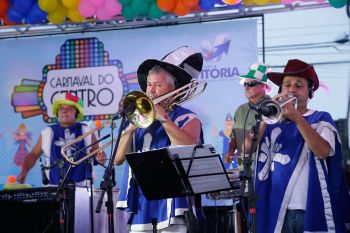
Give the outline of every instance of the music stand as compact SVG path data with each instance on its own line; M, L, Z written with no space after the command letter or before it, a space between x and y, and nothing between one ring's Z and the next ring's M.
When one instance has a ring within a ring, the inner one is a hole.
M232 187L219 154L216 154L214 148L208 144L206 145L198 145L184 146L168 147L145 152L130 153L125 155L134 176L146 198L150 200L187 196L193 196L199 194L232 189Z

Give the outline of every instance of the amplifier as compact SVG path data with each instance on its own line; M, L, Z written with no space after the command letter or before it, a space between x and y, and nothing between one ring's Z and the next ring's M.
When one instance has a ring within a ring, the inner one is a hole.
M59 215L60 211L60 203L62 202L56 200L56 195L57 187L41 187L39 188L34 188L2 191L0 191L0 215L2 232L61 232ZM64 232L74 232L75 187L69 185L65 189L64 202L63 200L65 211L65 219Z

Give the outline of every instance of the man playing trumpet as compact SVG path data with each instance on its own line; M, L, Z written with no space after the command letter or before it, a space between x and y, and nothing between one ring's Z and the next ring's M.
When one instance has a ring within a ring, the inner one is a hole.
M292 101L282 106L281 111L285 120L272 124L261 123L258 139L260 139L259 146L256 157L255 188L258 197L256 204L256 224L257 232L276 233L280 232L287 233L318 232L349 232L350 220L350 201L349 192L346 186L344 173L342 167L342 155L340 137L330 113L309 109L308 103L319 86L319 79L313 66L298 59L288 61L283 73L271 72L267 74L269 79L279 87L279 94L274 97L276 100L291 94L297 98L297 109ZM252 142L251 133L246 139L245 149L248 151Z
M155 121L147 128L136 128L131 124L124 130L125 134L121 137L120 142L114 163L119 165L124 162L126 153L147 151L165 147L172 145L191 145L203 142L203 134L200 121L195 113L187 109L180 106L176 106L172 109L166 108L164 102L155 105ZM131 214L128 224L130 232L152 232L152 218L156 218L158 232L186 232L186 227L183 218L184 211L190 208L186 197L157 200L147 200L140 189L136 181L131 175L128 165L126 169L117 207L122 208L126 208ZM137 73L139 84L142 90L152 99L154 99L190 83L191 79L198 77L203 65L203 59L201 54L187 47L181 47L166 55L162 60L150 59L143 62L139 67ZM195 213L200 220L202 217L202 212L200 211Z

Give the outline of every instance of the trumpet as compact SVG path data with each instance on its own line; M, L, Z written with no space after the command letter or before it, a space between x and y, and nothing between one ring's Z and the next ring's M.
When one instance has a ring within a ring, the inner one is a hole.
M206 88L207 84L206 81L199 82L193 79L190 83L161 96L151 99L142 91L131 91L124 97L123 104L123 109L127 110L124 114L129 121L137 128L146 128L150 126L155 119L155 104L161 104L165 110L170 111L176 106L180 105L202 94ZM97 149L87 154L79 160L73 161L73 157L67 156L67 151L75 144L99 130L107 126L112 124L114 120L113 118L107 121L99 127L91 130L62 146L61 151L61 155L66 161L74 166L78 165L93 156L107 147L117 140L117 136L110 141L102 145ZM132 130L128 130L120 136L124 136Z
M282 121L285 120L282 113L282 109L281 108L285 105L291 102L293 102L295 108L297 108L297 99L294 95L290 94L288 94L288 95L280 97L274 101L275 100L268 100L264 101L260 104L258 108L262 106L266 107L270 109L271 109L271 114L268 116L262 116L262 120L268 124L274 124Z

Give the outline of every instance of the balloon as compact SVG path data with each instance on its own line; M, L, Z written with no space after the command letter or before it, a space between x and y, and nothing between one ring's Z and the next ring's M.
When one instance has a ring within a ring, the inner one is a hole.
M204 11L209 11L213 8L215 4L214 0L200 0L200 4L199 2L200 8Z
M81 21L85 20L84 16L83 16L79 13L78 9L68 9L68 16L67 14L68 18L69 18L74 22L83 22Z
M56 9L58 5L58 1L56 0L38 0L39 7L44 11L47 12L52 12Z
M91 4L88 0L81 0L81 1L78 7L78 10L81 15L87 18L87 17L91 17L95 14L97 9L96 8L95 6Z
M65 7L61 5L58 5L54 12L50 12L48 13L48 17L47 17L50 22L54 24L58 24L62 22L64 19L66 15L66 11L67 11Z
M222 0L225 4L230 5L234 5L239 3L241 1L239 0Z
M33 0L16 0L13 5L17 12L18 10L18 12L23 14L26 13L30 9L33 2L31 1Z
M132 0L118 0L118 2L124 5L130 5L130 4Z
M14 175L9 175L7 179L7 182L11 184L14 184L16 181L16 176Z
M347 1L348 0L329 0L330 5L334 7L335 8L341 8L346 5Z
M193 8L198 5L199 1L200 0L179 0L177 1L182 1L182 4L185 6L189 8Z
M96 16L99 20L107 20L111 18L113 16L109 14L104 7L99 7L98 9L97 7Z
M159 9L156 3L157 2L152 2L149 8L148 15L152 18L160 18L163 14L164 16L164 12Z
M148 12L149 6L149 2L148 2L144 0L132 0L131 5L131 6L136 14L137 15L146 15Z
M158 8L163 11L166 12L172 11L175 7L176 3L176 0L158 0L157 3Z
M79 0L62 0L63 5L69 9L75 9L77 8L79 4Z
M269 3L269 0L254 0L254 3L257 5L265 5Z
M121 14L122 6L123 5L118 2L119 1L113 0L106 0L105 6L104 7L108 14L112 16Z
M183 16L189 13L190 12L190 8L189 8L183 4L182 5L182 1L178 1L175 7L174 12L177 16Z
M2 19L5 25L15 25L15 23L11 22L6 15L2 18Z
M96 7L100 7L105 5L105 1L107 0L89 0L92 5Z
M133 19L136 15L136 14L133 9L130 5L126 5L124 6L123 6L122 10L122 14L125 18L125 19L129 20L127 19Z
M6 10L10 7L10 4L6 1L0 1L0 16L5 15Z
M34 24L39 23L45 21L47 17L47 13L41 10L37 2L35 3L34 3L29 11L26 15L25 18L25 22L30 24Z
M282 3L285 4L290 4L295 1L297 0L282 0Z
M6 14L7 18L13 23L18 24L22 23L22 19L24 18L24 15L17 11L16 10L13 5L7 10Z

